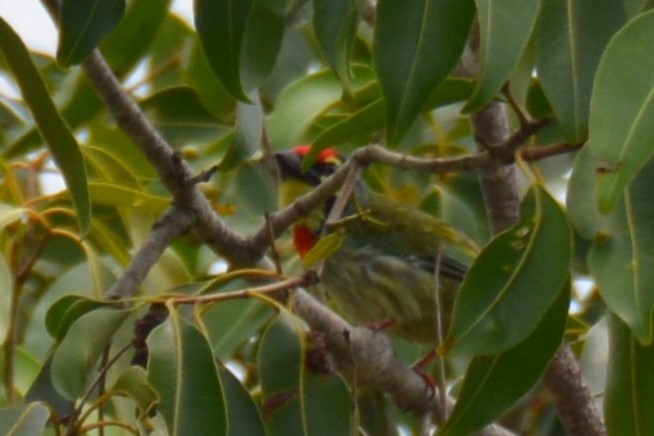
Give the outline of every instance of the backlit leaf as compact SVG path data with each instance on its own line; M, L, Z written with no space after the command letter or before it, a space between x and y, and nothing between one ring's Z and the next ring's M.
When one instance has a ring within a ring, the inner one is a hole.
M0 19L0 48L20 88L23 97L30 109L35 119L39 129L52 153L56 162L62 173L77 213L77 217L81 234L85 235L89 228L91 216L91 206L87 184L86 172L82 155L76 140L57 110L46 88L42 78L30 59L27 49L19 37L4 20Z

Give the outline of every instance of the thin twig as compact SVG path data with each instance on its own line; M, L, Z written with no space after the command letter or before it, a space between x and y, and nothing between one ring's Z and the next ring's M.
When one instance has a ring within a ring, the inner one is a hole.
M197 296L166 298L172 304L199 304L237 299L247 298L261 294L272 294L298 287L310 286L317 283L318 279L316 275L311 273L307 273L302 276L281 281L274 283L251 288L228 292Z

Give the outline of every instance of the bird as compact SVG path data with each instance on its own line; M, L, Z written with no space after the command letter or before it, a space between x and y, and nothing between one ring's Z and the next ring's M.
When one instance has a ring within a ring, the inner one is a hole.
M307 259L321 237L337 232L338 245L323 259L320 281L329 301L342 316L351 323L385 327L385 331L410 341L435 344L446 332L451 318L452 306L456 293L476 253L476 246L466 236L432 215L394 202L373 191L359 179L340 219L334 226L326 226L326 220L335 202L335 196L295 222L292 227L293 244L300 258ZM310 191L335 172L346 160L335 148L326 148L320 151L309 169L303 171L302 162L311 150L311 145L301 145L274 154L279 173L279 207L286 207L302 195Z

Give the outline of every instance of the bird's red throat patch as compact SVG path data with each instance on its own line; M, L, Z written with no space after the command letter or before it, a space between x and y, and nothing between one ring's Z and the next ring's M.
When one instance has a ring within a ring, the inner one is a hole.
M308 253L316 244L318 239L316 235L307 227L303 225L296 225L293 229L293 242L296 249L301 258L304 258Z

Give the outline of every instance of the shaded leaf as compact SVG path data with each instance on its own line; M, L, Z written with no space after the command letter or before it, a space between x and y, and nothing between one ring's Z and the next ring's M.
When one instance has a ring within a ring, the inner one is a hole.
M615 316L609 316L609 341L610 345L608 371L604 401L604 409L607 428L609 434L647 435L654 433L654 417L650 412L654 406L654 372L652 372L652 363L654 359L654 345L642 346L630 333L628 326L623 323Z
M436 88L447 76L459 59L465 45L474 15L475 8L473 0L418 0L408 3L403 0L382 0L378 3L375 30L373 54L377 74L381 85L386 107L386 129L390 143L396 143L401 139L418 116L429 97Z
M651 188L654 181L654 165L650 163L641 174L624 193L622 199L610 217L610 226L605 234L594 241L588 256L588 265L599 286L600 293L608 306L631 327L634 336L644 344L651 344L653 339L652 316L654 304L654 254L651 249L650 241L654 241L654 230L652 223L654 212L651 202Z
M525 197L521 210L521 223L498 235L485 247L468 272L455 300L452 324L443 348L455 354L474 355L494 354L507 350L522 341L533 332L559 293L568 274L571 254L571 232L564 212L555 200L541 186L533 186Z
M168 14L168 9L173 0L139 0L131 2L122 19L117 26L102 42L100 46L103 55L116 75L120 77L129 72L148 49Z
M241 73L241 57L248 18L257 0L195 0L194 5L194 19L196 28L205 53L213 72L228 92L237 99L247 101L246 93L243 88Z
M322 365L328 365L327 351L321 348L321 344L314 344L292 323L298 321L291 317L279 316L267 329L262 338L258 354L258 366L261 378L264 397L263 414L270 434L286 435L291 434L323 434L326 430L330 434L350 434L352 430L352 399L346 385L340 377ZM331 407L323 407L326 401Z
M97 46L106 35L113 30L122 17L125 10L125 0L62 0L59 21L59 43L57 51L57 60L60 65L65 67L82 62Z
M263 396L263 403L262 410L268 431L273 435L303 434L303 427L301 407L299 400L299 384L302 361L302 346L299 335L288 326L289 321L280 316L266 329L261 339L257 356L257 364L261 380Z
M76 140L62 118L49 95L42 78L31 61L27 49L23 43L4 20L0 19L0 48L21 90L23 97L30 108L40 131L45 139L64 178L76 210L81 234L85 235L89 228L91 216L91 207L83 158Z
M230 371L223 367L219 367L219 376L224 390L227 403L228 429L227 434L231 436L250 435L254 436L261 435L266 435L266 432L261 415L257 406L248 392L234 375Z
M546 369L549 362L561 344L570 300L570 281L567 280L558 296L532 334L515 346L497 355L474 357L467 370L458 396L456 405L446 425L440 430L439 435L456 435L473 433L496 420L536 384Z
M34 402L42 402L48 405L51 411L56 414L58 419L68 416L74 411L74 403L61 395L55 388L52 378L52 354L46 360L34 381L25 395L25 402L33 403Z
M654 11L639 16L618 32L608 45L599 65L592 100L590 126L590 147L592 155L600 161L597 168L598 188L598 208L604 213L610 212L625 188L631 183L652 155L654 151L654 128L651 121L654 116L654 77L648 73L654 66Z
M345 382L336 374L332 372L320 373L310 366L305 365L301 374L301 398L303 414L305 421L305 433L309 435L321 435L328 429L329 434L356 434L355 428L352 423L353 399ZM324 352L327 360L326 351L318 349L317 353Z
M66 335L55 352L52 365L52 378L57 391L67 399L74 400L82 397L86 391L96 369L98 360L112 339L114 334L130 314L130 310L97 309L78 318L70 327Z
M286 149L307 141L306 132L316 118L342 99L342 88L340 83L329 70L323 70L317 73L301 78L287 87L279 97L273 113L267 122L268 131L271 143L278 149ZM355 64L353 85L355 89L368 85L374 80L373 72L367 67Z
M313 28L318 44L329 65L343 86L347 93L351 93L351 72L350 67L353 50L357 35L357 31L361 13L359 0L314 0Z
M519 62L533 31L538 13L540 0L475 0L479 23L481 44L480 45L481 71L473 95L462 111L469 114L479 109L497 94L500 89L508 80Z
M539 24L537 68L538 76L563 132L565 140L571 143L584 142L588 136L588 123L591 92L598 62L607 43L613 34L625 21L624 11L620 0L581 0L577 1L565 0L542 0Z
M225 434L227 429L226 406L219 377L210 346L206 339L196 328L180 318L179 314L171 311L169 319L152 331L147 341L149 351L148 380L160 396L159 410L164 416L170 435L192 435L192 436Z
M111 303L94 300L83 296L73 295L66 295L51 305L45 317L45 325L48 332L52 337L60 341L64 338L70 327L78 318L87 313L102 307L110 306Z
M352 137L359 135L371 134L383 127L384 111L383 100L380 98L363 107L342 120L335 123L322 131L315 139L312 144L311 154L317 155L324 149L328 147L339 145L352 139ZM311 160L306 161L311 163Z
M286 0L255 0L248 18L244 37L240 67L243 87L246 94L252 93L256 87L262 85L271 74L275 65L280 48L285 29L285 20Z
M252 157L261 147L263 132L264 112L260 101L258 92L256 90L248 95L251 104L238 102L236 106L236 123L233 143L224 159L219 163L219 169L226 172L238 167L247 159Z
M132 398L138 406L140 412L140 416L145 416L151 412L159 400L159 398L153 387L148 383L146 370L139 366L132 366L128 368L119 376L111 390L120 392Z
M24 405L2 408L0 408L0 434L11 436L23 436L40 435L45 429L50 414L48 408L41 404L34 403Z
M603 233L608 231L610 227L610 216L601 214L597 208L597 189L596 168L599 162L592 157L589 147L583 147L577 155L574 162L568 188L568 192L566 198L566 204L570 221L577 232L584 238L591 241L595 239L599 233Z
M141 106L151 122L158 127L169 142L176 146L197 142L210 142L220 137L226 129L220 126L220 121L205 107L194 89L187 86L175 86L166 88L148 97L140 102Z
M220 359L228 359L249 339L258 333L275 312L269 305L257 299L243 299L222 304L215 304L203 313L203 322L209 335L214 354Z

